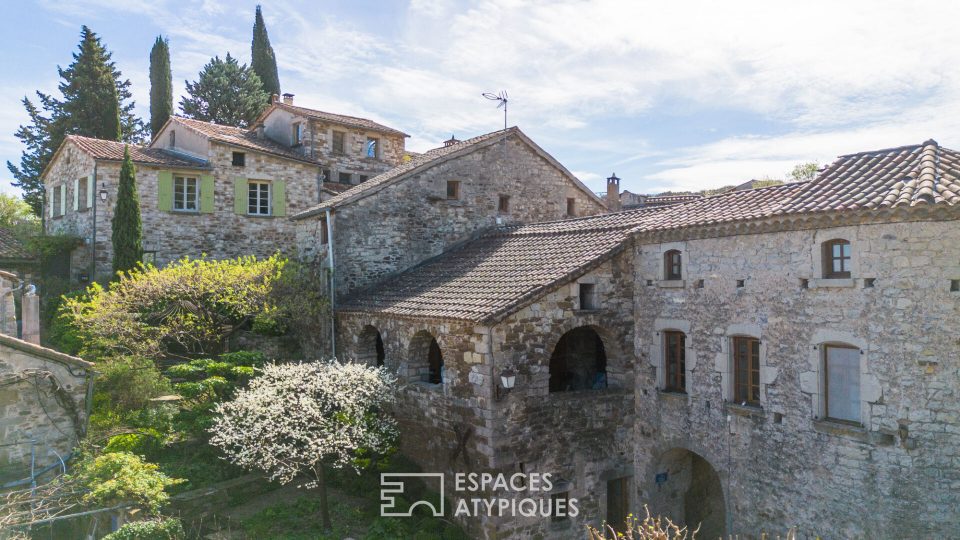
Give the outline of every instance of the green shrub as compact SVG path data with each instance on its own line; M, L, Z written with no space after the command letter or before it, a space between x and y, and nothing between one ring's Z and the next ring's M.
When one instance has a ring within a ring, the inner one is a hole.
M233 366L231 363L222 361L215 361L207 364L205 368L206 373L216 376L227 376L231 375L231 370Z
M205 371L204 367L196 365L192 363L177 364L170 367L165 371L168 377L175 378L182 378L186 379L201 376Z
M131 411L144 408L150 404L150 399L173 392L169 380L162 375L151 360L137 357L123 356L103 360L97 364L97 371L100 373L96 379L95 388L101 400L100 404L114 410Z
M127 433L114 436L110 438L104 450L107 453L126 452L145 457L149 457L157 455L163 449L163 435L155 430L144 430L143 432L137 433Z
M186 538L186 534L179 519L171 518L164 518L162 519L141 521L125 524L116 531L105 536L102 540L182 540Z
M245 366L258 367L264 365L266 362L266 357L262 352L254 351L236 351L219 355L219 360L239 366Z
M280 336L286 334L289 329L287 324L283 317L283 315L278 309L273 308L257 314L254 318L250 329L255 333L267 336Z
M165 490L184 481L172 478L159 471L157 465L143 461L142 457L126 452L114 452L81 459L69 479L80 484L88 491L81 499L86 503L99 506L111 506L123 503L131 503L146 509L151 512L156 512L170 498Z

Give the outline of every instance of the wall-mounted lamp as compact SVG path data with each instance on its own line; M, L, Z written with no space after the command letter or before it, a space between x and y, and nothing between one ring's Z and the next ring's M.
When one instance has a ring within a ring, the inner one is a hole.
M106 202L108 197L108 193L106 189L105 188L101 188L99 192L99 197L101 201L105 203Z
M500 373L500 383L496 388L496 399L500 400L504 397L514 388L516 380L516 374L512 369L507 369Z

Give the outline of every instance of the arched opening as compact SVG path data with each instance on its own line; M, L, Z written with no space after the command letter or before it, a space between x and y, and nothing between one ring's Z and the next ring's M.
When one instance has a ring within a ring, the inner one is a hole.
M579 327L564 334L557 343L551 356L549 370L550 375L549 392L556 392L606 388L607 384L606 371L606 353L602 340L595 330L589 327Z
M650 491L657 494L656 513L669 518L678 524L685 525L691 530L700 527L697 537L708 538L724 537L726 533L726 517L724 497L719 475L706 459L691 451L681 448L675 448L666 452L660 457L655 475L656 489Z
M822 263L823 277L828 279L851 278L851 266L852 256L851 245L849 241L844 239L833 239L822 243Z
M420 331L411 339L408 376L411 382L420 381L432 384L439 384L443 383L444 363L442 352L436 339L427 331Z
M379 367L384 365L385 357L385 352L382 338L380 333L374 326L366 325L359 336L358 342L357 357L358 361L366 365Z

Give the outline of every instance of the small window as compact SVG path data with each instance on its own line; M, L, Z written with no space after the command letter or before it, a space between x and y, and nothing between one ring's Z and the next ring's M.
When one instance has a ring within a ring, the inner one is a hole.
M824 416L831 419L857 423L860 423L860 358L859 350L853 347L838 345L825 345L824 350Z
M379 139L372 137L368 137L365 146L365 156L369 158L379 158Z
M53 208L51 212L53 217L62 216L63 214L63 193L62 186L57 186L53 188Z
M566 215L569 217L576 217L576 202L575 198L566 198Z
M750 337L737 336L733 338L734 402L739 403L745 403L751 405L759 405L760 401L760 363L759 358L760 340Z
M176 131L172 129L169 133L169 147L171 148L175 148L176 146Z
M303 126L301 122L297 122L292 124L292 146L298 146L302 144Z
M88 177L81 177L77 183L77 205L79 211L84 211L88 209Z
M348 172L339 172L338 179L339 183L346 184L352 184L352 174Z
M669 250L664 255L664 280L682 280L682 253L678 250Z
M340 131L333 131L332 136L332 151L337 154L341 154L345 153L345 133Z
M664 336L664 390L674 392L686 392L685 379L685 334L678 331L665 331Z
M448 200L456 200L460 199L460 181L453 180L449 180L446 184L446 196Z
M322 168L323 181L326 182L333 182L333 179L331 174L331 170L329 169L324 168L323 170Z
M232 165L235 166L241 167L245 166L245 152L232 152Z
M430 344L428 354L428 365L427 382L434 384L439 384L443 383L444 369L444 363L441 351L438 344L434 338Z
M367 181L369 178L369 176L367 175L359 175L359 183L363 183Z
M507 214L510 210L510 197L507 195L500 195L498 203L498 213L503 214Z
M271 214L270 193L270 182L250 182L248 185L248 215L260 215L267 216Z
M597 297L596 284L580 283L579 286L579 292L580 310L594 310L599 309L599 302Z
M553 493L550 495L551 501L551 522L565 522L569 521L570 503L570 496L569 491L564 491L562 492Z
M320 229L319 233L320 237L320 242L323 246L329 243L327 219L323 216L320 220Z
M823 243L823 277L828 279L851 278L851 245L849 241L841 239L836 239Z
M181 211L194 212L198 211L198 184L196 178L178 176L174 178L174 191L173 210Z

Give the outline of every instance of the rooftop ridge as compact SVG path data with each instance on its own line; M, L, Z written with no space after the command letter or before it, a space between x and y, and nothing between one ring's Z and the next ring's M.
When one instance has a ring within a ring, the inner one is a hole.
M919 144L904 145L895 147L884 148L872 150L855 152L846 154L842 154L837 156L838 159L874 154L889 153L920 148L931 142L935 145L938 143L932 139Z

